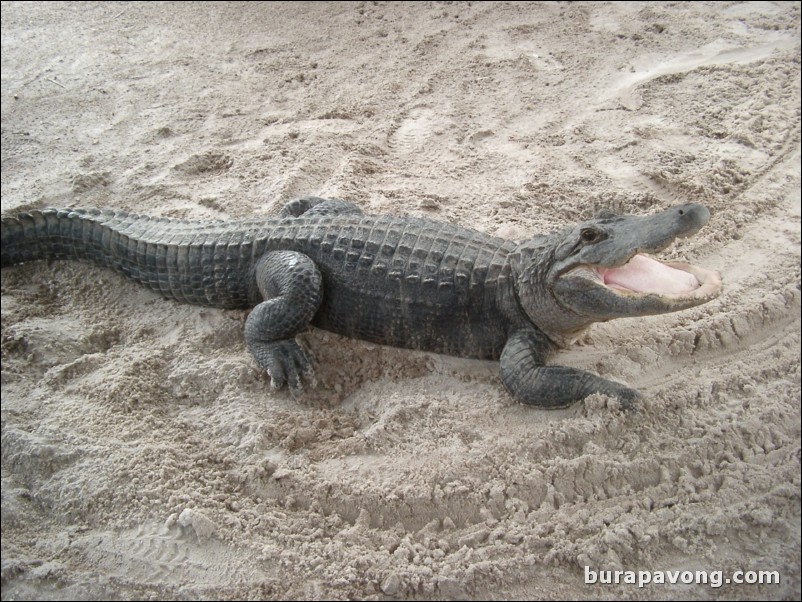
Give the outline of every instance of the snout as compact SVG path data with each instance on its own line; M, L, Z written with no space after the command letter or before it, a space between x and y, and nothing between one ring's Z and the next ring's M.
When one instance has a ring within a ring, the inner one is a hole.
M710 213L705 205L693 203L668 208L664 213L672 217L676 225L676 237L682 237L691 236L700 230L710 219Z
M686 204L671 207L661 212L648 216L636 217L631 225L633 232L626 233L634 238L630 253L638 252L656 253L661 251L671 244L676 238L687 238L697 233L708 221L710 217L710 212L703 204Z

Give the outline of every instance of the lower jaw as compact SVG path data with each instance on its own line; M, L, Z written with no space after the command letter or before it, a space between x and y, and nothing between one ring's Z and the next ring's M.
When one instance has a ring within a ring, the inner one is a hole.
M717 272L699 267L692 264L680 262L663 262L666 266L690 273L696 278L699 283L699 287L689 293L679 294L668 294L664 295L666 298L680 300L689 299L712 299L720 292L722 285L720 274Z

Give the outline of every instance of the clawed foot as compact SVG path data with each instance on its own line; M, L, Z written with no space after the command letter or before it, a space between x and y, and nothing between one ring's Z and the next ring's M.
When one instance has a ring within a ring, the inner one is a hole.
M275 389L279 389L288 383L290 391L295 395L303 391L303 380L315 388L316 384L311 357L295 340L282 340L268 343L254 343L250 345L251 351L261 368L266 370L271 379L271 386Z
M641 393L634 389L621 385L617 390L608 394L616 398L621 405L621 409L626 412L637 412L644 399Z

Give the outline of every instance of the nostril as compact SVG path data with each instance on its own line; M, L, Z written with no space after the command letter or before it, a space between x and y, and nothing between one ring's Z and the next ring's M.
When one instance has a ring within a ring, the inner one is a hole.
M680 209L679 211L679 215L681 216L684 215L684 210Z

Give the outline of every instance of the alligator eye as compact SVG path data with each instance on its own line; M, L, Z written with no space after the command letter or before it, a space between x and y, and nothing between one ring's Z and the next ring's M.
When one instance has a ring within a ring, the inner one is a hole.
M585 243L594 243L599 241L602 237L602 233L594 228L585 228L581 230L580 235L581 240Z

